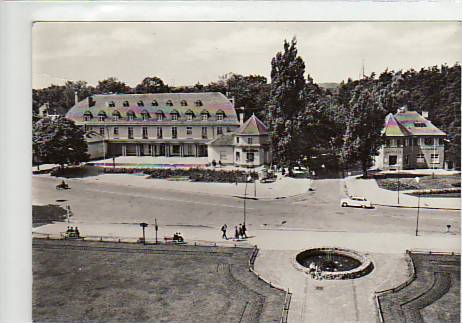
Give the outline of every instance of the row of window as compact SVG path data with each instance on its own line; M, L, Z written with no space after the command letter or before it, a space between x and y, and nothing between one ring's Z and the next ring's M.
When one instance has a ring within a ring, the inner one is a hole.
M156 138L163 138L163 127L156 127ZM171 127L171 138L176 139L178 136L178 131L177 127ZM148 131L148 127L142 127L142 139L148 139L149 137ZM202 127L201 132L203 140L208 138L208 127ZM133 127L127 127L128 131L128 138L133 140L134 136ZM189 126L186 129L186 136L192 136L193 132L193 128ZM223 127L218 126L220 127L216 127L217 135L223 135ZM119 127L115 126L113 129L113 135L118 136L119 134ZM103 136L105 135L105 127L99 127L99 134ZM247 137L247 144L253 144L253 137ZM236 136L236 143L240 143L240 138ZM230 132L230 128L227 128L227 131ZM87 127L86 130L90 130Z
M116 103L114 101L105 102L108 107L115 107ZM195 106L203 106L203 104L201 100L196 100L194 103ZM165 103L166 106L174 106L173 102L171 100L167 100ZM181 100L180 103L181 106L188 106L188 104L186 100ZM123 107L128 107L130 106L129 101L123 101L123 104L122 102ZM159 106L158 102L154 99L151 103L151 106ZM137 106L144 106L144 101L140 100L138 101L137 102Z
M430 157L430 163L433 164L439 164L439 154L431 154ZM389 158L389 165L397 165L398 163L398 156L394 155L390 155ZM416 162L419 163L425 163L425 155L423 154L417 154L416 157ZM409 155L405 155L404 161L405 165L409 165L410 162Z
M171 127L171 138L177 139L178 135L178 131L177 127ZM148 127L142 127L142 139L149 139L148 131ZM208 138L208 127L202 127L201 132L203 140ZM163 138L163 127L156 127L156 134L157 138ZM128 138L133 140L134 134L133 127L128 126ZM186 127L186 136L192 136L192 127ZM113 127L113 135L118 136L119 134L119 127ZM99 134L103 136L105 135L105 127L99 127ZM223 127L217 127L217 135L223 135Z
M444 139L442 138L427 137L421 138L414 137L412 138L404 138L390 139L386 139L385 146L388 147L395 147L416 146L421 146L426 145L424 146L444 145Z
M119 111L115 110L112 114L112 121L119 121L122 117ZM180 117L180 112L174 111L170 113L170 119L173 121L177 121ZM140 113L142 121L148 121L151 117L148 111L144 111ZM156 121L162 121L165 119L165 115L162 111L158 111L154 114L156 115ZM136 114L132 111L127 111L127 120L132 121L137 118ZM91 121L93 118L93 114L89 111L84 112L84 121ZM98 112L98 120L104 122L107 118L107 114L103 111ZM192 111L188 111L184 114L186 115L186 120L190 121L194 120L195 116ZM208 111L204 110L201 114L201 121L207 121L210 115ZM224 112L220 110L216 114L216 119L221 122L225 116Z

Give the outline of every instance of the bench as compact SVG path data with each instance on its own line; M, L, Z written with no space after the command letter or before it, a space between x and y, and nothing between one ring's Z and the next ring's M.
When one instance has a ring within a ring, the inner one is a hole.
M174 237L169 237L165 236L164 238L164 242L167 244L186 244L187 242L183 240L179 240L172 238Z

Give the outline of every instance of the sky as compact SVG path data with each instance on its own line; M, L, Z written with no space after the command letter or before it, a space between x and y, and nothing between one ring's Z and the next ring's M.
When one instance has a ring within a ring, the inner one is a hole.
M316 83L337 82L351 78L355 79L359 77L364 63L365 74L380 73L386 69L393 70L427 67L446 63L450 65L461 61L462 46L461 39L461 24L456 22L295 22L291 23L207 22L99 23L76 23L38 22L33 25L32 53L33 75L33 88L42 88L54 84L62 85L67 80L84 80L91 85L112 76L134 87L146 76L158 76L169 86L193 85L197 83L207 84L230 72L244 75L257 74L270 78L271 60L278 51L282 51L284 39L290 40L295 36L298 42L298 53L305 61L306 71Z

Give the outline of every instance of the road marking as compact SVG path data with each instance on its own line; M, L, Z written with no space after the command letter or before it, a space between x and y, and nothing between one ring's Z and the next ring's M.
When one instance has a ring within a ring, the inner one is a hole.
M303 322L305 322L306 308L308 300L308 278L306 277L305 279L304 294L302 305L301 313L300 317L300 321Z
M225 207L232 208L243 209L243 206L239 206L222 204L203 202L191 200L178 199L174 198L169 198L154 196L149 196L137 194L130 193L116 192L107 190L97 189L90 189L86 188L81 190L85 191L103 193L107 193L111 194L127 196L145 198L157 200L161 200L168 201L185 203L192 204L204 205L213 206ZM245 207L247 208L246 209L251 210L255 209L253 208Z
M356 321L359 321L359 314L358 301L357 296L356 287L354 283L354 280L352 280L353 298L354 303L355 317Z

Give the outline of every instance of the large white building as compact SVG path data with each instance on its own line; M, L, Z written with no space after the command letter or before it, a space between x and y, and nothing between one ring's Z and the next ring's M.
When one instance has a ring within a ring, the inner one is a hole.
M209 161L213 161L244 166L257 166L271 163L271 149L269 133L266 127L257 117L253 116L244 123L243 114L238 118L233 101L217 91L206 93L169 93L147 94L108 94L91 96L75 104L66 114L67 118L84 127L86 131L99 133L104 141L88 141L91 158L100 158L102 153L105 156L154 156L177 157L208 157ZM103 151L98 152L92 145L98 145Z

